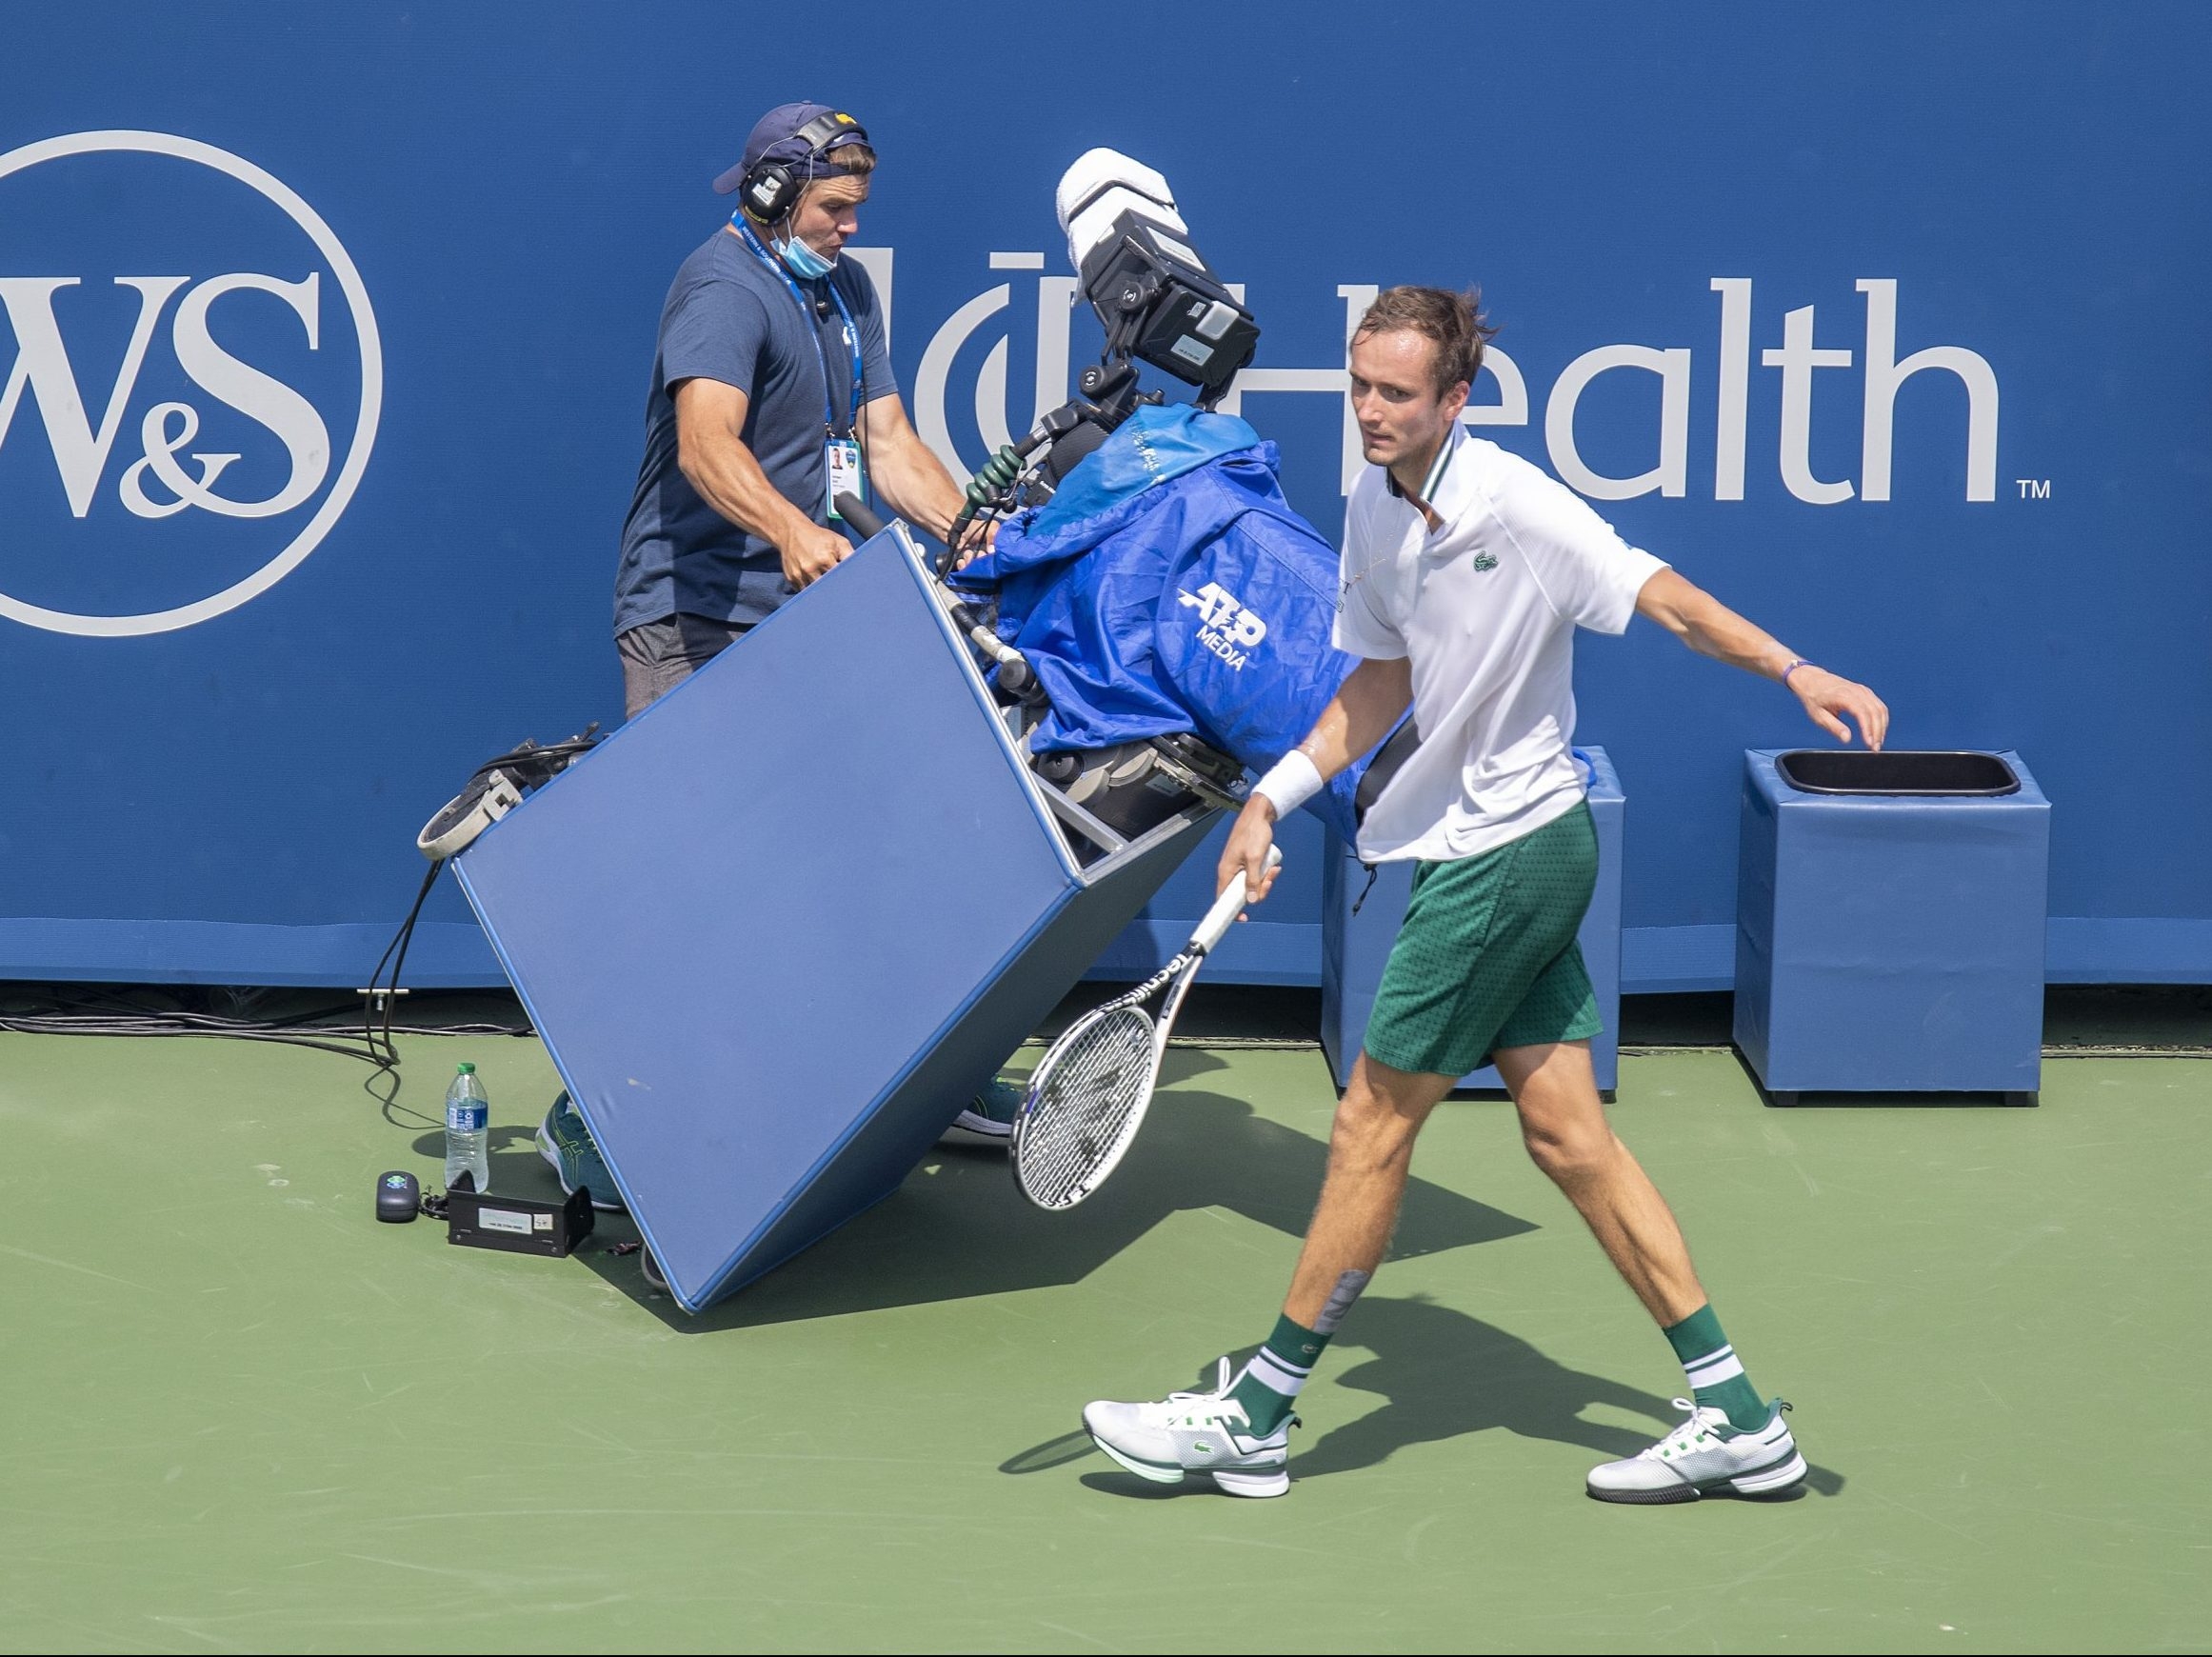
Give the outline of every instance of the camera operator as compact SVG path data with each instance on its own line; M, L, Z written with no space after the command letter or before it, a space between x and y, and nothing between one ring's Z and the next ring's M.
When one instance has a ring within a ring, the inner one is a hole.
M941 537L960 509L961 489L910 426L889 366L881 303L867 271L840 254L856 230L878 156L852 115L805 101L772 109L751 130L740 163L714 181L717 192L738 194L738 211L682 264L664 306L647 409L647 449L624 531L614 617L628 714L633 716L844 558L852 549L831 505L837 492L873 490L894 513Z
M942 539L959 512L962 490L911 428L889 366L881 302L865 269L840 254L853 236L878 157L851 114L802 101L772 109L751 130L740 163L714 181L717 192L738 194L739 210L681 266L664 305L647 409L647 449L624 531L613 615L628 717L637 715L852 550L833 504L838 493L875 494L899 516ZM615 1209L614 1187L579 1111L562 1092L537 1132L537 1145L569 1193L588 1184L599 1208ZM1020 1094L994 1082L961 1113L955 1131L969 1141L1004 1146Z

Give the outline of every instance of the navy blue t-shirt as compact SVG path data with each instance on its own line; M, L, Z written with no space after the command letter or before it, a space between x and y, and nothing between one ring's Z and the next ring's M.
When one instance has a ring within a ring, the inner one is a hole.
M733 231L720 230L684 262L665 302L648 406L646 451L623 535L613 614L616 632L683 611L721 621L759 622L788 597L776 548L727 520L696 491L680 469L673 390L685 379L706 377L736 387L749 398L742 438L779 494L820 522L826 522L825 363L838 432L851 428L851 360L835 303L825 321L796 304L788 288ZM866 271L852 258L842 258L826 280L795 282L810 307L836 288L858 329L864 366L863 404L897 391L887 352L880 302ZM807 335L818 332L821 357Z

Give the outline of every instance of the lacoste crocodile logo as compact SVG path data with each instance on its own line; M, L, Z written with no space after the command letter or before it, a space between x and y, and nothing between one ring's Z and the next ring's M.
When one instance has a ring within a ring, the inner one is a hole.
M1477 553L1471 560L1471 569L1478 572L1486 572L1497 568L1500 562L1495 555L1485 551Z

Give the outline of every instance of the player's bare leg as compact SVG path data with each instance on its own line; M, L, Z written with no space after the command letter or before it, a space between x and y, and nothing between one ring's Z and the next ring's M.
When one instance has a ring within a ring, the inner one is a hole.
M1315 1328L1348 1273L1373 1274L1386 1251L1403 1201L1414 1141L1425 1121L1454 1085L1456 1078L1395 1069L1362 1051L1335 1113L1325 1182L1283 1309L1285 1316L1308 1328Z
M1174 1483L1188 1473L1206 1475L1226 1494L1273 1497L1288 1490L1287 1444L1295 1394L1386 1251L1405 1191L1413 1141L1454 1078L1394 1069L1363 1053L1336 1114L1325 1184L1282 1316L1269 1339L1243 1371L1232 1376L1229 1359L1222 1359L1212 1391L1173 1394L1158 1403L1094 1402L1085 1409L1084 1421L1095 1443L1126 1468L1147 1479Z
M1663 1328L1681 1323L1707 1302L1679 1227L1664 1198L1607 1121L1594 1075L1587 1041L1577 1041L1499 1050L1493 1058L1519 1112L1524 1145L1531 1158L1572 1203L1631 1290Z
M1797 1485L1808 1470L1782 1416L1784 1405L1761 1401L1712 1312L1676 1220L1645 1171L1611 1129L1597 1088L1586 1041L1572 1041L1498 1050L1494 1060L1516 1104L1528 1154L1576 1208L1616 1268L1670 1340L1693 1387L1685 1422L1641 1455L1593 1468L1586 1485L1591 1494L1609 1501L1656 1504L1693 1500L1712 1490L1766 1495Z

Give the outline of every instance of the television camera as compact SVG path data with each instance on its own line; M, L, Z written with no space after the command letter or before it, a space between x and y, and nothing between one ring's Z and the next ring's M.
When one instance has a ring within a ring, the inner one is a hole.
M1140 390L1140 364L1148 364L1197 389L1196 406L1211 410L1253 356L1260 332L1251 315L1192 245L1192 237L1163 174L1115 150L1100 148L1084 153L1065 173L1056 191L1056 212L1078 274L1078 292L1095 310L1106 332L1101 358L1080 374L1079 395L1043 416L1024 438L1002 448L972 479L948 541L947 560L974 522L1046 499L1078 462L1097 449L1141 404L1161 402L1160 392Z

